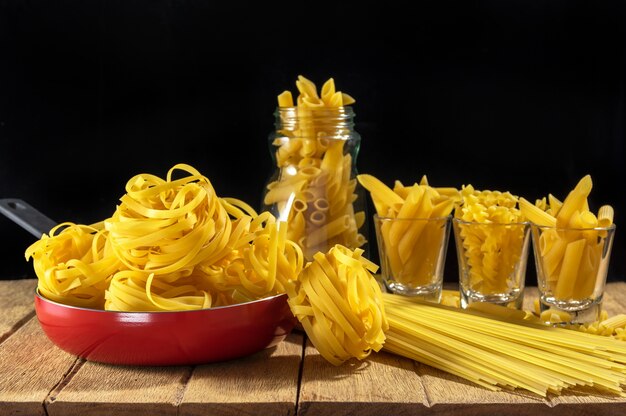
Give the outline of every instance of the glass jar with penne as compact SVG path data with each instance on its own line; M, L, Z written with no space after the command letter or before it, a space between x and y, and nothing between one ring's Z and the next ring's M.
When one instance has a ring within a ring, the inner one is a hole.
M356 101L346 94L336 90L333 78L325 82L319 93L314 83L300 75L296 83L299 93L295 103L290 92L286 91L278 96L278 107L275 113L275 130L269 136L270 150L276 169L267 184L263 194L262 209L272 212L278 219L288 224L287 237L301 247L307 259L312 260L316 252L326 252L337 244L353 249L366 247L367 238L366 209L365 195L356 180L356 159L362 137L354 130L354 110L349 106Z

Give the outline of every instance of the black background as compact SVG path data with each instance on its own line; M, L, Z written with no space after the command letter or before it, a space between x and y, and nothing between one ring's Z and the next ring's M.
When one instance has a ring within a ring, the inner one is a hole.
M434 186L458 186L471 183L477 189L507 190L531 200L552 193L562 199L584 174L591 174L595 184L589 201L593 210L606 203L614 205L618 227L609 274L611 279L625 279L624 240L619 226L626 207L624 194L625 42L626 3L598 1L504 1L414 2L412 11L399 3L385 2L371 8L365 3L291 3L265 2L255 11L246 3L190 0L150 1L97 0L85 1L0 0L0 197L23 198L55 220L91 223L110 216L131 175L146 172L163 176L172 164L190 163L211 179L219 195L238 197L258 207L264 182L273 170L266 138L272 129L277 94L286 89L295 90L294 81L299 73L320 84L332 75L338 87L356 98L356 129L363 138L357 166L361 173L370 173L390 184L396 179L411 183L426 174ZM35 239L5 218L0 218L2 278L33 277L31 266L22 259L25 248ZM456 280L456 253L451 235L445 280ZM531 256L528 282L535 280Z

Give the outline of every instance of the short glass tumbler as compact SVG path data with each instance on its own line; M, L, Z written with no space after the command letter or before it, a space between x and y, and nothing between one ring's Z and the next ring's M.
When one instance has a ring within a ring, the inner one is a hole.
M587 323L599 320L615 230L615 226L581 229L540 226L532 224L532 236L542 316L546 322L557 323L555 316L565 323ZM557 314L543 313L551 309Z
M440 302L445 260L450 231L450 217L424 218L391 218L374 215L374 221L379 252L382 279L389 291L394 293L417 297L427 301Z
M526 222L520 223L490 223L468 222L454 217L453 222L459 269L460 299L461 307L466 308L473 302L487 302L520 309L523 303L523 299L530 233L530 224Z

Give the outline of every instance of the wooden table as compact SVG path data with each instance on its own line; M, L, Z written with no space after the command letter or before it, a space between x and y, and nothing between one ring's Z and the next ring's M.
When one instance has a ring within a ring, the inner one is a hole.
M42 332L33 309L34 280L0 281L0 415L250 415L254 414L273 415L426 415L536 415L555 414L571 416L587 414L598 415L626 415L626 399L581 391L544 399L525 393L492 392L427 366L385 352L374 354L364 362L353 361L339 367L331 366L307 343L302 333L294 332L278 346L243 359L191 367L132 367L105 365L79 359L55 347ZM604 307L612 314L626 311L626 282L609 284ZM526 302L531 302L537 291L527 288Z

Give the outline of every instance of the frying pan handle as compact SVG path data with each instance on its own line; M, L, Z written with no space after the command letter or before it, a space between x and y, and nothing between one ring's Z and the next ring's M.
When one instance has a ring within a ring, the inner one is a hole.
M36 237L41 238L42 234L50 232L48 231L58 224L21 199L11 198L7 198L5 199L0 199L0 212Z

